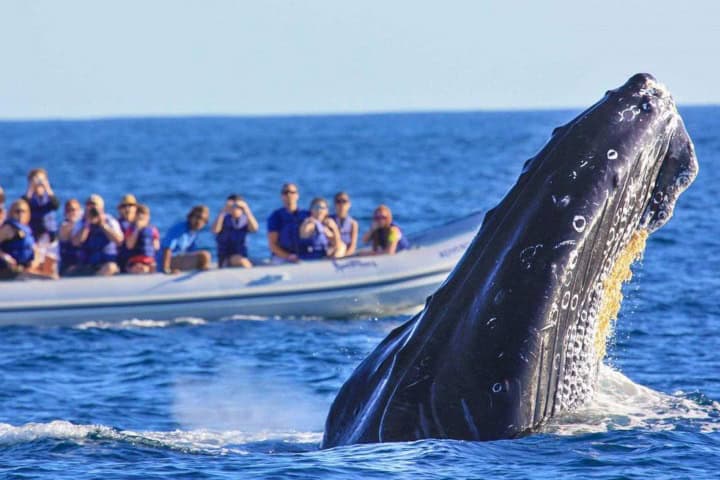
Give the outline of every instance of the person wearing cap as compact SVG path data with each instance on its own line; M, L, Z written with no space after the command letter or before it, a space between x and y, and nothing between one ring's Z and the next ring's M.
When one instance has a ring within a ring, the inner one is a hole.
M352 256L356 251L359 227L357 222L349 213L351 206L349 195L345 191L337 193L334 197L335 212L331 217L335 222L339 230L341 239L346 246L345 256Z
M136 197L132 194L125 194L122 198L118 205L118 220L125 239L118 249L118 256L117 263L121 270L124 271L130 254L130 249L127 244L128 240L133 232L137 213L137 202Z
M122 243L124 239L120 225L116 219L104 211L104 200L98 194L92 194L86 201L84 217L74 227L72 235L72 244L80 249L81 263L78 269L78 274L92 274L105 276L117 274L120 270L117 262L118 248Z
M189 212L186 219L172 226L162 239L158 262L163 272L168 274L192 270L205 270L209 268L212 256L209 250L201 248L198 241L198 237L201 231L205 229L209 220L209 208L204 205L196 205Z
M372 244L372 254L394 254L410 247L409 242L402 232L399 226L394 222L390 208L385 205L379 205L374 211L371 229L363 235L363 242Z
M282 186L281 193L282 207L274 211L267 220L268 243L272 256L270 261L274 264L299 261L300 245L299 228L303 221L310 216L310 212L298 208L299 193L296 183L286 183Z

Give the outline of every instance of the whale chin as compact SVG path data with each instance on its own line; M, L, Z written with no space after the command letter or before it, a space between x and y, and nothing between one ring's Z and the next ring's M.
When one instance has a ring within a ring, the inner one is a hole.
M552 416L575 409L591 398L607 340L622 302L621 285L631 277L630 264L643 253L647 236L669 221L680 194L691 184L698 171L694 148L669 91L649 74L637 74L564 126L559 127L538 154L526 162L516 184L493 210L488 211L477 235L444 284L429 298L423 311L395 330L361 363L340 390L327 417L323 446L330 447L344 444L441 438L488 440L517 437L537 429Z

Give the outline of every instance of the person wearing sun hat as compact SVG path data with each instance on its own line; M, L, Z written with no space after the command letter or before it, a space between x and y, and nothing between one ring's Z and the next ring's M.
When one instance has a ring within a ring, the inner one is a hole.
M129 193L123 196L117 207L118 211L118 220L125 239L118 249L117 263L122 272L125 268L130 254L130 250L127 245L127 242L134 230L134 224L136 220L138 203L136 198L133 194Z

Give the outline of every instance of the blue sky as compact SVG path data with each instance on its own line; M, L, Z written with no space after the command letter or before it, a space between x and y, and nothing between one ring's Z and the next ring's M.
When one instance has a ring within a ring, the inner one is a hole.
M164 1L0 0L0 118L100 117L125 115L262 114L579 107L588 105L636 71L650 71L669 87L680 104L720 104L718 48L720 44L720 1L553 1L533 2L433 1L276 1Z

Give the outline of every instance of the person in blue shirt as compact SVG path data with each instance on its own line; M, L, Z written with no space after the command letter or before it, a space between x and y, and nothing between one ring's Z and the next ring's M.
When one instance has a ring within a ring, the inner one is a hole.
M233 194L227 197L226 203L213 224L213 231L216 236L218 263L219 267L238 267L251 268L252 264L248 257L248 252L246 242L247 233L255 233L258 229L258 223L249 206L240 195Z
M268 237L268 243L272 256L271 263L299 262L300 245L299 228L303 221L309 216L309 212L298 208L299 193L296 183L285 183L281 190L282 207L274 211L267 220Z
M158 262L163 272L168 274L192 270L206 270L210 267L211 259L211 252L200 248L197 241L198 235L207 225L209 218L209 209L203 205L196 205L188 212L187 219L172 226L162 239Z

